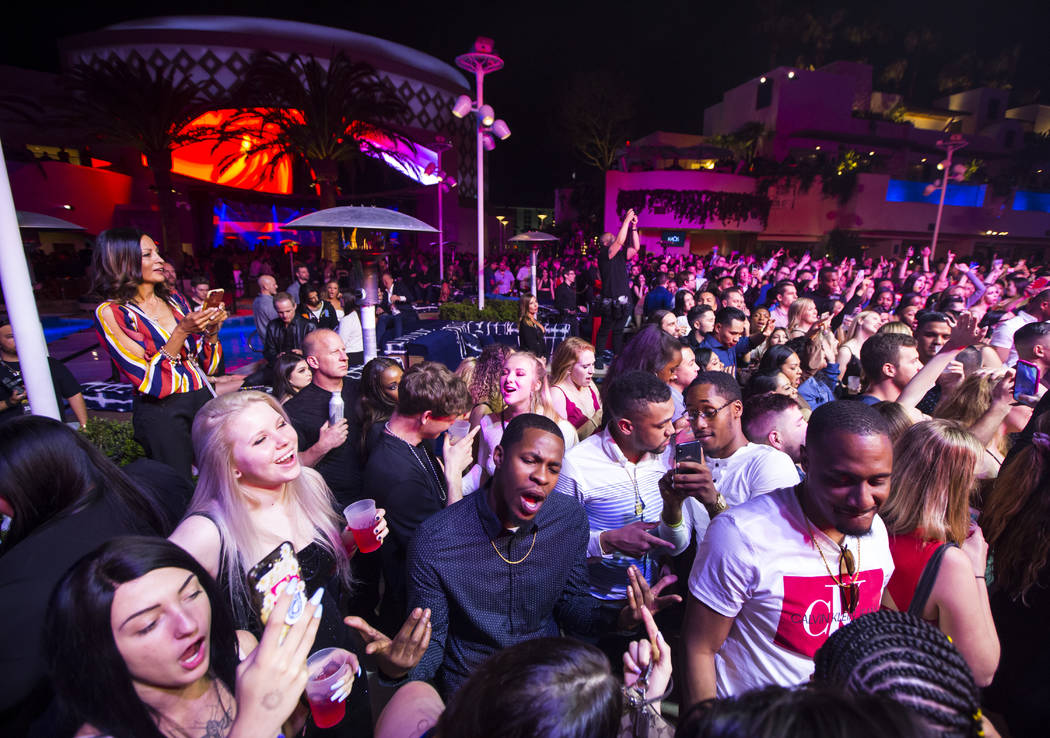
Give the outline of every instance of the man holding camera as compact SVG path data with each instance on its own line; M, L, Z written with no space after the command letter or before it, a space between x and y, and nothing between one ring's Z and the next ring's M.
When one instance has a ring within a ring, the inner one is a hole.
M601 364L601 356L611 331L613 354L619 354L623 347L623 335L627 317L630 312L627 261L635 258L640 246L637 227L638 217L633 209L628 209L617 235L607 232L602 235L598 258L602 287L597 313L601 320L596 343L598 356L596 364ZM627 245L628 234L632 244Z

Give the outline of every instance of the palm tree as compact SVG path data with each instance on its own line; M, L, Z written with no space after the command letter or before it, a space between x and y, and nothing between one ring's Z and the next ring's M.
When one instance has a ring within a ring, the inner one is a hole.
M181 247L171 175L172 150L201 139L199 132L188 130L189 124L210 106L201 85L172 67L165 70L150 66L140 59L121 59L114 56L78 64L69 71L64 81L71 94L65 121L73 126L86 129L102 140L134 148L144 155L156 187L161 223L161 240L166 254L181 261Z
M352 164L367 155L388 154L407 166L415 166L393 150L391 144L401 143L414 151L413 143L395 127L407 117L408 106L390 85L379 78L374 68L367 63L354 61L341 52L334 55L326 65L312 56L283 58L270 52L257 52L240 81L231 89L231 100L238 111L216 134L223 140L239 139L245 142L240 151L228 157L219 165L223 171L240 158L269 153L271 157L266 166L271 173L284 162L300 160L306 163L316 180L321 208L335 207L340 167ZM325 258L334 261L338 258L338 242L335 233L325 232L323 251Z

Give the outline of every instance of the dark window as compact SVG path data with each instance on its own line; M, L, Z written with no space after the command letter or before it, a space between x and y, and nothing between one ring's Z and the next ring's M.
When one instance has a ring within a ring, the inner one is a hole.
M1004 135L1004 148L1013 148L1015 144L1015 130L1007 130Z
M1000 102L998 99L994 98L988 101L987 108L987 116L988 120L998 119Z
M768 107L771 103L773 88L773 80L769 78L765 78L765 82L760 82L757 89L756 106L756 110Z

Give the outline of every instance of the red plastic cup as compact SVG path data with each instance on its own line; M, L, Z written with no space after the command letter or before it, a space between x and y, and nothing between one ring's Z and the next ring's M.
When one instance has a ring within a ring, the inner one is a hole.
M353 536L356 546L361 553L369 553L378 549L382 543L376 536L374 532L376 525L376 508L375 501L371 499L365 499L351 504L344 509L344 514Z
M334 648L327 648L310 655L307 661L308 679L305 691L313 719L318 728L328 728L338 724L345 716L346 706L345 702L332 702L331 697L333 693L331 687L341 678L354 676L351 673L350 653L342 649Z

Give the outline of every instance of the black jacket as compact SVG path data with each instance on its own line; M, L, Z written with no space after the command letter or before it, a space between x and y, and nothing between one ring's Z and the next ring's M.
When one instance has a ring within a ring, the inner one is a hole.
M279 354L296 349L301 349L303 338L315 329L315 324L296 315L289 324L285 324L282 320L278 319L273 320L268 324L264 341L264 356L271 365Z
M338 330L339 320L334 306L328 301L322 300L322 309L319 317L315 318L309 307L304 303L300 303L297 309L297 316L311 323L317 328L333 330Z

